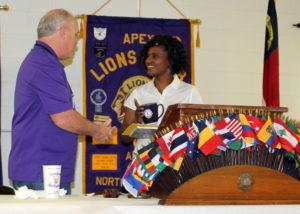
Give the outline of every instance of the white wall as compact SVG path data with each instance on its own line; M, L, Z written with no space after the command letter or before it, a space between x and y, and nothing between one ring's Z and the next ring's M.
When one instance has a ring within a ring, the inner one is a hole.
M216 104L261 105L263 57L266 13L268 0L171 0L188 18L198 18L203 21L200 27L201 37L201 48L196 51L196 84L204 99L205 103ZM36 28L39 18L47 11L54 8L64 8L75 14L91 14L107 0L5 0L1 0L0 4L9 4L11 9L7 12L0 11L1 27L2 94L1 113L1 143L4 184L9 185L7 174L7 162L11 141L10 134L13 111L13 100L15 81L19 65L25 56L32 47L36 38ZM300 49L300 29L293 28L292 24L300 22L300 0L277 0L277 9L279 28L280 70L280 82L281 106L289 107L289 114L292 118L300 119L300 95L296 92L300 92L300 59L297 53ZM142 0L141 17L182 18L175 10L169 6L166 0ZM77 109L82 112L81 47L80 41L78 51L72 65L66 68L69 81L74 92ZM98 13L98 15L120 16L137 16L136 9L137 0L113 0ZM80 194L82 189L81 172L81 147L79 143L79 149L75 182L74 194Z

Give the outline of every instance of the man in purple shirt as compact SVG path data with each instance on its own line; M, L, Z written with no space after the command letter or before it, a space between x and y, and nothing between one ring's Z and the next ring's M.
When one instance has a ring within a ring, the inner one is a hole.
M74 178L74 172L77 147L77 134L91 136L97 140L102 141L110 141L112 133L116 128L106 124L97 125L87 120L74 109L72 99L72 92L67 80L64 67L59 61L72 57L75 51L79 35L78 25L75 17L68 12L62 9L56 9L48 12L41 19L38 26L38 40L33 48L22 63L18 74L15 92L14 109L14 114L12 124L12 145L9 157L9 177L12 181L14 188L25 185L29 188L37 190L43 189L43 180L42 165L62 165L61 178L61 187L66 188L70 194L70 185Z

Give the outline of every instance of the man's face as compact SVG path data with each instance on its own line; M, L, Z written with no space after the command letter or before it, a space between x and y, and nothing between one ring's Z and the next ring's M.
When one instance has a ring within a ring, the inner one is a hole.
M64 37L62 49L62 59L66 59L71 58L74 54L76 50L76 46L78 41L80 37L80 33L79 31L78 24L75 18L67 22L66 23L63 27L64 33Z

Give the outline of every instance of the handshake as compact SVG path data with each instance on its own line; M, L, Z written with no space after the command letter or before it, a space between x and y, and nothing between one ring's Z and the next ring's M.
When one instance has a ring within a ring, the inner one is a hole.
M111 123L111 119L108 120L99 122L100 121L94 121L94 122L96 125L96 129L93 136L92 135L93 141L92 139L92 144L95 145L117 144L117 129L114 125L112 128Z

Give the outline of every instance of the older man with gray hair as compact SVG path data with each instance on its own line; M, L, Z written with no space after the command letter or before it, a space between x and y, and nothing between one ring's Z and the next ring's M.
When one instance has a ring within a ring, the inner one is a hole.
M72 57L75 51L77 42L79 38L79 31L77 22L75 17L67 11L63 9L54 9L45 14L39 22L37 31L38 35L38 39L33 48L26 57L21 66L18 74L15 92L14 109L14 114L12 124L12 142L11 151L9 157L9 176L15 189L25 185L31 189L38 190L43 189L43 180L42 165L61 165L61 188L65 188L70 195L71 190L70 185L74 178L75 164L77 149L77 134L84 135L88 135L99 141L110 141L115 128L107 124L97 125L81 116L73 107L72 95L72 91L67 80L64 68L60 61Z

